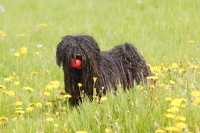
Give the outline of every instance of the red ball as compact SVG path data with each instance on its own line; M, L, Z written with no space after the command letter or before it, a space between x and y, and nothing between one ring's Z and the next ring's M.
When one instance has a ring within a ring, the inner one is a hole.
M78 69L81 68L82 63L81 59L76 59L76 61L73 57L71 60L71 67L74 68Z

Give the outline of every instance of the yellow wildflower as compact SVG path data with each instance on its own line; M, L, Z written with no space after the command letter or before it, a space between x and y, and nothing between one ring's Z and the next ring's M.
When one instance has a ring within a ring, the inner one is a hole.
M57 128L60 126L58 124L54 124L54 127Z
M180 107L180 105L182 102L182 100L180 99L176 99L172 100L171 104L172 106L176 106Z
M32 72L31 75L33 76L38 75L38 72Z
M170 80L170 84L173 85L176 83L172 80Z
M156 76L150 76L148 77L147 78L147 79L152 80L157 80L159 78Z
M189 42L188 40L189 44L194 44L195 41L194 40L190 40Z
M61 114L58 112L55 113L57 117L58 116Z
M93 81L96 82L97 78L98 77L93 77Z
M176 121L180 121L185 122L186 121L186 117L182 116L177 116L176 119Z
M18 86L16 85L20 85L20 82L19 81L15 81L14 84L14 85Z
M8 82L12 81L12 79L8 77L9 78L4 78L5 83L6 82Z
M105 97L101 97L100 101L103 102L105 102L107 99L107 97L103 96Z
M52 106L52 102L46 102L46 105L51 107Z
M197 97L200 96L200 92L196 90L195 90L191 92L191 96Z
M176 122L176 127L182 130L187 128L187 125L185 123L181 122L177 123Z
M143 86L139 85L137 85L136 88L140 90L143 90Z
M3 91L4 94L10 96L14 96L16 92L14 91Z
M50 94L51 93L47 91L45 92L44 93L45 96L49 96Z
M175 127L166 127L165 130L167 132L172 132L179 133L180 131L181 130Z
M40 26L45 28L47 25L45 23L41 23Z
M112 133L112 130L108 128L105 128L104 133Z
M22 104L22 102L20 101L18 101L14 104L17 106L21 106Z
M27 107L26 110L26 112L30 112L33 111L33 107Z
M17 52L15 52L14 55L15 57L19 57L21 55Z
M18 110L14 112L17 114L24 114L26 112L22 110Z
M150 85L150 89L152 90L156 87L154 85Z
M76 133L89 133L86 131L76 131Z
M200 98L196 98L193 102L193 105L196 106L200 104Z
M49 122L51 122L55 120L51 117L49 117L45 120Z
M18 37L24 37L24 34L18 34Z
M172 68L177 69L178 68L178 64L177 63L173 63L172 66Z
M172 98L171 97L167 97L166 96L165 101L170 102L172 101Z
M165 117L170 119L176 117L171 113L167 113L165 116Z
M23 89L29 92L35 91L31 88L29 87L28 87L23 87Z
M20 49L20 53L23 54L27 54L27 48L25 47L21 47Z
M42 107L42 103L38 102L34 104L36 105L34 106L38 107Z
M6 117L2 116L1 118L0 116L0 120L3 121L7 121L9 119Z
M66 98L70 98L73 97L69 94L67 94L62 97Z
M154 132L157 133L164 133L166 131L162 129L158 129Z
M82 85L81 83L78 83L78 86L79 88L83 86Z
M176 106L174 106L169 109L171 109L173 113L178 112L179 112L179 108Z
M0 90L5 90L7 88L3 85L0 85Z

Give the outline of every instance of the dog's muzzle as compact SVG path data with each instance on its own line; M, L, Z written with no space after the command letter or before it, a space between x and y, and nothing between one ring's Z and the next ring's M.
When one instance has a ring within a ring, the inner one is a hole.
M82 65L82 58L80 54L76 54L76 55L75 59L72 55L71 62L71 67L75 69L80 69Z

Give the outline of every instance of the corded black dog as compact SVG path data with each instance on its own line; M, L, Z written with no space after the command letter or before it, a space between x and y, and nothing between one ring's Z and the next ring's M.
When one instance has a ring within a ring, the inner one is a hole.
M126 43L115 47L109 51L101 52L99 47L93 37L86 35L69 35L62 38L62 41L58 44L56 54L57 62L58 66L62 65L64 74L64 78L65 88L66 92L72 96L69 100L72 105L78 104L81 100L80 92L83 90L86 95L92 98L93 94L94 86L96 90L97 95L105 94L107 90L112 90L115 92L117 89L117 85L120 84L122 85L123 89L131 89L135 83L139 84L141 82L146 82L146 77L151 75L151 72L144 59L138 51L132 44ZM97 80L94 85L93 78L97 76ZM78 82L82 84L81 90L78 85Z

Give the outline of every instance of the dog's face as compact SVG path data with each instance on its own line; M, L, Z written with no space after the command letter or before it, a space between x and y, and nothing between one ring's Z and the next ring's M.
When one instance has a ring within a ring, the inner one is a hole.
M58 44L56 54L57 62L58 66L64 65L62 66L66 68L67 69L83 69L87 67L85 66L90 66L97 67L97 66L96 62L100 61L100 50L96 42L91 36L85 35L79 35L73 36L69 35L71 36L66 36L62 38L62 41Z

